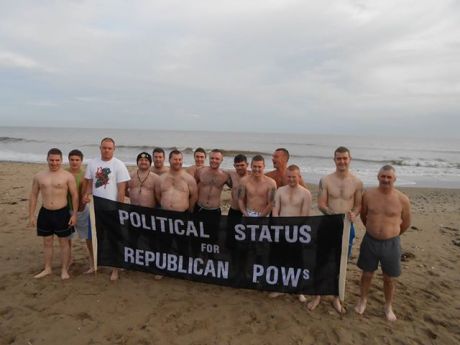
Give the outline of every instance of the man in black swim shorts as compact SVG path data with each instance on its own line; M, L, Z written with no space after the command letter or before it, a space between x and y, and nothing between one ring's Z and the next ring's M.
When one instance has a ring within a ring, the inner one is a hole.
M78 193L74 176L70 173L62 169L62 153L58 148L53 148L48 151L47 159L48 163L48 170L40 172L34 176L29 201L29 226L37 227L37 235L43 237L44 251L44 270L33 277L36 278L42 278L52 273L53 242L55 234L59 239L61 254L61 279L66 279L70 278L68 271L69 259L69 242L67 237L73 232L73 227L76 223L77 212L78 208ZM41 192L42 204L37 221L35 215L38 197ZM67 198L68 192L72 196L73 214L71 217L67 204Z

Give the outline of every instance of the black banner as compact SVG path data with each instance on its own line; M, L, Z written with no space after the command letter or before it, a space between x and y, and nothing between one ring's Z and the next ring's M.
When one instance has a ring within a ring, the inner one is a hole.
M302 217L258 218L238 218L223 216L204 217L199 215L147 208L115 202L94 196L96 220L99 265L123 268L153 273L178 278L234 287L293 293L328 295L338 295L338 283L342 243L343 215Z

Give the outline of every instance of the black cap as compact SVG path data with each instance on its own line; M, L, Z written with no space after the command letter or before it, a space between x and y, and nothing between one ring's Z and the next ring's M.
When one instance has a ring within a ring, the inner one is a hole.
M149 161L151 166L152 162L152 158L150 154L146 152L142 152L137 155L136 163L138 163L138 161L142 158L147 158Z

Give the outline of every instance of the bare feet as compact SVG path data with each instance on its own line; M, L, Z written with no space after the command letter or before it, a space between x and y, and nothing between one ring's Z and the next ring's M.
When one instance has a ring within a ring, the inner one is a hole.
M67 270L62 270L61 273L61 278L62 280L66 280L70 278L70 276Z
M91 274L95 272L95 271L93 267L90 267L88 270L83 273L84 274Z
M332 305L336 311L340 314L344 314L346 313L346 309L342 306L340 301L338 297L334 297L333 302L332 300Z
M42 278L51 274L52 274L52 270L47 268L46 267L43 271L35 275L35 276L33 277L37 279Z
M321 300L321 296L319 295L317 296L315 296L314 299L307 304L307 308L311 311L313 311L319 304Z
M301 293L298 297L298 298L301 303L305 303L307 301L306 297L302 294Z
M154 279L156 280L160 280L164 277L161 275L154 275Z
M392 309L392 306L390 305L385 305L384 308L385 315L387 320L390 321L396 321L397 319L397 318Z
M111 275L110 274L110 279L111 281L115 281L119 279L119 274L118 269L113 269Z
M356 313L360 314L361 315L363 314L366 308L367 300L362 298L360 298L354 309Z
M269 298L276 298L280 296L284 295L284 293L276 292L273 292L269 293Z

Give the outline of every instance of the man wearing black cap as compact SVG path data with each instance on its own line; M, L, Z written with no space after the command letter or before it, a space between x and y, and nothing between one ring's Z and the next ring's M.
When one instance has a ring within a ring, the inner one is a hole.
M130 173L131 180L129 181L128 186L127 195L130 199L131 204L141 206L154 208L156 204L154 189L155 182L159 176L149 170L152 163L152 158L150 154L146 152L140 152L137 157L137 170Z

